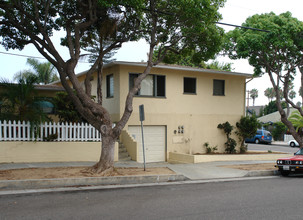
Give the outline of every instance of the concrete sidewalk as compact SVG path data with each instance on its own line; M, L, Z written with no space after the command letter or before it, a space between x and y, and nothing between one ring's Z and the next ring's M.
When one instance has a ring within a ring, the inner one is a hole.
M0 180L0 195L14 194L21 192L25 193L28 192L32 193L36 189L48 189L52 192L55 188L70 187L89 186L93 187L100 186L125 185L132 184L135 186L140 186L140 184L157 184L167 182L176 182L219 179L237 178L263 176L270 176L277 175L278 171L248 171L223 167L221 166L230 165L248 164L273 163L276 161L222 161L220 162L213 162L193 164L180 164L158 163L150 163L146 165L146 169L153 167L167 167L174 171L177 175L165 175L143 176L104 177L71 178L57 179L22 180ZM0 164L0 170L43 167L45 168L50 167L61 167L84 166L92 166L94 162L69 162L67 163L46 163ZM120 162L115 163L115 167L138 167L143 169L143 164L132 161Z

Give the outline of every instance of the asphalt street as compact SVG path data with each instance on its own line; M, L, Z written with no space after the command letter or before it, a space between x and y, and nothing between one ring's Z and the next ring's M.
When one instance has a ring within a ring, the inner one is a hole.
M273 144L269 145L263 144L254 144L250 143L249 145L248 143L248 150L253 151L266 151L270 150L274 152L275 151L289 153L293 153L297 152L299 148L295 147L296 148L293 148L287 145L277 145Z
M301 191L302 177L290 177L286 178L280 177L269 177L257 179L249 180L222 182L215 182L176 185L141 187L120 189L85 191L58 193L15 195L0 196L0 219L114 219L217 219L287 219L302 219L301 205L303 197Z

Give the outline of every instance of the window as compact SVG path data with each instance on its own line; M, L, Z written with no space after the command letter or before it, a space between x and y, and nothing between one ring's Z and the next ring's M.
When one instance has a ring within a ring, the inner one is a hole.
M146 77L141 83L141 88L136 95L141 96L162 97L165 97L165 76L159 75L152 75L150 74L146 76ZM135 79L137 78L139 74L135 74L131 73L129 76L129 87L130 89L133 88Z
M184 77L184 93L187 94L196 94L196 78L194 78Z
M107 98L110 98L114 96L114 81L113 74L109 75L107 75L106 78L106 94Z
M223 80L213 80L213 95L220 96L224 96L225 94L225 81Z

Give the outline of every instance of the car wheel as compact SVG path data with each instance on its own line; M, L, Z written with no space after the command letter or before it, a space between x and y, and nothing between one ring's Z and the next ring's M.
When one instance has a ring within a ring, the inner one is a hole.
M255 144L259 144L260 142L260 140L259 139L255 139Z
M293 142L291 142L290 145L290 147L295 147L295 143Z
M285 177L289 175L289 172L287 171L280 171L281 175Z

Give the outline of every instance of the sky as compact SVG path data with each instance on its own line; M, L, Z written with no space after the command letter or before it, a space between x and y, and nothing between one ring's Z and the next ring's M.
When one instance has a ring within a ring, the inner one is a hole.
M302 21L303 21L303 15L302 11L303 5L303 0L227 0L224 7L219 10L222 15L222 19L220 22L238 25L240 25L251 15L273 12L279 14L289 11L293 14L292 15ZM30 45L25 47L23 51L15 50L6 51L0 44L0 78L12 80L14 74L31 68L25 63L29 55L34 58L41 58L40 62L46 62L33 46ZM147 60L148 46L143 39L139 41L124 44L115 56L116 60L121 61L129 61L138 62ZM256 89L258 90L258 97L255 101L255 105L264 105L268 103L268 99L264 95L264 90L272 86L268 76L264 75L263 77L253 80L247 84L247 90ZM248 64L247 60L230 60L226 57L218 57L217 60L221 62L228 62L233 63L234 72L253 73L253 68ZM80 61L75 72L79 73L88 69L90 65L84 61ZM55 45L59 45L60 39L59 41L61 35L63 37L64 32L58 32L53 39ZM62 56L68 58L68 53L67 49L61 47L60 52ZM299 87L299 80L295 78L295 86L294 90L298 93ZM227 31L235 29L232 27L219 25ZM298 94L295 101L300 101ZM252 100L249 100L249 104L252 105Z

